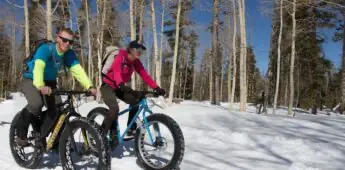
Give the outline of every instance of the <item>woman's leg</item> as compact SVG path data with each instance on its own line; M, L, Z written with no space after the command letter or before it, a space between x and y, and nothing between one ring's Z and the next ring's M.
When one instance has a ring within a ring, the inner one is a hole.
M117 100L117 97L112 88L107 85L103 85L100 89L103 99L105 103L109 108L109 111L108 115L104 120L102 126L105 130L105 132L106 132L111 129L112 126L114 121L118 122L117 121L118 117L119 108ZM116 123L114 126L117 127Z
M127 93L122 91L118 89L115 92L118 98L126 103L131 105L132 106L133 106L139 102L139 100L137 96L133 93ZM127 124L128 127L130 123L135 116L138 110L138 107L133 107L129 112ZM127 135L129 136L133 136L136 129L137 129L137 125L135 121L128 131Z

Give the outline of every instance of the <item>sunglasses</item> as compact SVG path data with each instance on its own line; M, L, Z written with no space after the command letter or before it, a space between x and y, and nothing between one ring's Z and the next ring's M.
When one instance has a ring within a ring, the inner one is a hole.
M140 48L134 48L133 50L134 52L138 52L138 53L142 54L143 50Z
M72 45L74 42L74 40L72 40L59 36L59 37L62 41L63 43L70 42L68 43Z

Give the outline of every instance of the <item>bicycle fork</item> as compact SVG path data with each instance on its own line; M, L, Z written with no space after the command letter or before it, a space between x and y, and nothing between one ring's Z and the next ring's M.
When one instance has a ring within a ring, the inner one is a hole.
M84 129L82 129L82 135L84 142L85 149L88 150L89 148L89 143L87 137L87 135Z
M151 114L152 114L152 112L144 110L143 117L144 126L142 125L141 121L137 121L140 122L140 127L144 127L145 127L145 128L148 133L150 140L153 146L154 146L156 142L161 140L161 136L160 129L158 125L158 123L154 123L153 126L155 133L156 135L157 133L156 140L154 140L151 130L150 130L149 126L145 113L148 112ZM141 130L143 130L142 128Z
M74 150L77 154L82 155L84 152L89 150L90 149L89 147L89 143L87 139L87 135L84 129L81 129L82 133L82 135L84 142L84 147L86 147L81 150L80 151L76 145L76 142L75 142L73 133L71 128L67 125L66 124L66 128L68 132L70 137L71 137L71 141L70 141ZM84 149L86 150L83 150Z

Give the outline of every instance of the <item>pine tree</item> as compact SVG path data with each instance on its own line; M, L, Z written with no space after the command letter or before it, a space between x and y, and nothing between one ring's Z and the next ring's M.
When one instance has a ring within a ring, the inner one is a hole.
M333 39L336 42L343 42L342 57L341 76L341 93L342 91L341 103L340 112L343 113L345 109L345 12L344 7L340 7L343 6L345 6L345 2L340 0L333 0L335 4L338 4L342 6L333 6L333 7L337 12L338 16L337 21L338 19L338 23L336 23L337 27L336 26L336 31L334 36Z
M195 93L196 87L196 67L195 69L196 63L196 51L199 44L198 43L199 37L197 33L193 30L190 34L189 39L190 45L189 50L190 48L190 58L189 63L190 61L189 67L190 65L191 76L193 76L192 81L191 95L192 99L196 100L196 91Z
M9 75L10 75L11 57L11 44L7 42L10 42L10 39L5 28L5 26L3 22L0 22L0 44L1 48L0 53L0 70L1 74L0 79L0 98L3 98L5 94L6 90L9 90L11 86L10 82L12 77L6 76Z
M318 107L318 104L323 93L325 84L323 81L325 77L325 71L322 69L323 65L322 58L323 58L321 45L324 41L323 35L317 32L317 29L322 28L330 28L333 26L330 21L335 15L331 13L321 9L326 5L320 2L312 1L308 3L303 3L297 0L296 9L296 41L295 48L296 54L293 78L296 81L292 84L295 88L292 92L296 94L293 104L306 109ZM283 57L281 60L280 80L279 81L282 86L279 87L279 99L277 105L287 104L286 99L291 97L284 97L292 91L286 86L292 77L288 74L291 70L290 66L291 60L292 24L291 12L292 10L292 3L284 2L283 22L284 26L282 32L281 56ZM271 96L268 103L273 103L274 90L275 88L277 73L277 56L278 38L280 25L279 14L279 9L275 4L272 19L272 34L271 39L269 72L272 74L269 77L269 92L268 96ZM317 6L321 8L314 8L311 6Z

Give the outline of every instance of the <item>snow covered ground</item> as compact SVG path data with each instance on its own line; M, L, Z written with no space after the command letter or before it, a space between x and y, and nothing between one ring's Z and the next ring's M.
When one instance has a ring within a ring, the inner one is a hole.
M248 107L247 112L237 112L239 106L236 105L233 112L228 112L226 102L219 106L213 106L206 102L200 102L186 101L180 104L175 104L163 111L178 122L182 129L185 139L186 146L185 155L180 167L183 170L206 170L215 169L220 170L243 169L281 170L285 169L289 170L344 169L345 165L345 119L341 116L314 115L298 113L294 119L286 115L287 112L285 108L278 109L278 115L256 115L254 107ZM0 128L1 141L0 139L0 169L21 169L14 161L10 152L8 139L8 135L10 123L15 113L25 106L26 102L24 98L15 94L15 99L2 102L0 105L0 121L5 122ZM142 169L134 155L133 146L133 142L127 142L112 153L112 168L119 170L136 170ZM49 154L42 163L41 169L62 169L56 154ZM94 102L88 102L79 107L79 110L84 116L93 108L100 105ZM119 118L122 125L126 124L127 114ZM121 109L126 106L122 102ZM159 108L154 110L162 112Z

